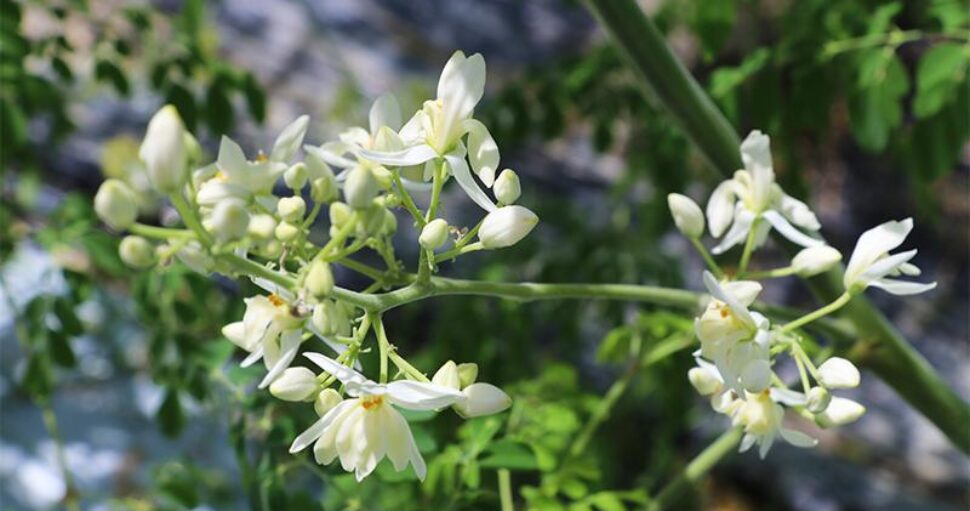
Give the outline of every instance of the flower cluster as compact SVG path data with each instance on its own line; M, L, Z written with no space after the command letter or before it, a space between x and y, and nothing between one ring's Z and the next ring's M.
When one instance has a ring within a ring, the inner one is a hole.
M935 287L935 283L919 283L892 278L919 275L919 269L909 262L916 254L916 249L890 255L890 251L901 245L913 227L912 219L886 222L862 234L849 260L844 279L845 292L832 303L793 321L779 325L752 309L763 287L757 280L794 275L809 278L839 265L843 255L817 235L821 225L807 205L785 194L775 181L768 136L754 130L739 147L745 168L715 188L704 212L692 199L675 193L667 197L675 225L701 253L709 267L702 277L711 299L695 322L695 332L702 346L695 353L697 366L688 372L690 382L700 394L709 397L713 410L730 417L733 425L743 428L742 452L757 444L763 458L778 437L801 448L817 444L810 435L784 427L785 410L791 410L825 428L852 423L865 413L864 406L849 399L833 395L831 391L856 387L860 382L860 371L846 358L829 357L817 366L805 347L798 329L839 309L871 285L898 295L921 293ZM748 266L752 253L765 242L768 232L773 229L788 240L803 247L787 267L763 271L749 271ZM706 226L717 243L711 251L715 256L742 245L739 264L729 272L722 270L700 241ZM798 370L800 390L793 390L774 372L781 354L790 356Z
M521 193L518 175L511 169L499 170L499 149L486 127L472 116L485 88L485 63L482 57L455 52L442 71L435 99L427 101L405 124L394 96L380 96L370 110L368 128L355 127L320 145L303 145L310 118L302 116L283 129L268 152L248 153L230 137L222 136L215 162L202 164L202 151L173 106L165 106L151 119L139 155L154 190L168 198L188 229L151 226L138 223L138 197L123 180L106 180L95 197L95 211L110 228L129 232L118 248L124 262L139 269L166 264L176 258L197 272L247 276L267 293L247 298L244 317L222 328L223 336L249 354L241 364L247 366L262 360L267 371L259 385L281 400L312 402L321 419L293 442L293 453L313 443L315 460L326 465L339 458L343 468L365 478L386 455L398 471L410 464L421 479L427 470L404 418L396 409L435 410L450 407L464 418L500 412L510 406L510 398L497 387L477 381L477 365L448 362L429 380L402 357L389 341L372 293L396 286L426 283L437 264L472 251L503 248L519 243L539 222L531 210L515 204ZM442 187L451 177L485 213L479 223L471 228L450 224L440 213ZM420 232L418 273L409 275L395 255L391 239L398 227L395 209L404 209ZM372 331L380 354L379 375L374 382L362 376L358 357ZM334 263L373 279L373 285L358 293L335 286ZM323 370L318 374L294 363L304 342L319 339L333 354L307 353L306 358ZM329 239L321 246L310 240L311 228L321 214L329 216ZM385 263L385 269L371 266L350 257L364 249L374 250Z

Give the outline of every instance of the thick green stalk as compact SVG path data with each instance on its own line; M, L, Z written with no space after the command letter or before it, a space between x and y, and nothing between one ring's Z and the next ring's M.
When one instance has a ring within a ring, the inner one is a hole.
M740 166L739 138L727 120L684 67L677 60L652 22L646 17L633 0L586 0L588 5L643 80L707 158L723 175L728 176ZM849 351L855 361L875 372L913 406L941 429L959 449L970 454L970 406L956 394L869 301L860 295L842 311L862 336ZM822 302L831 302L845 290L841 286L843 269L839 267L822 276L808 281L813 292Z
M658 511L669 508L681 497L683 493L691 487L724 457L734 452L742 437L742 428L733 428L723 434L694 458L687 466L684 471L664 487L648 505L646 509L650 511Z

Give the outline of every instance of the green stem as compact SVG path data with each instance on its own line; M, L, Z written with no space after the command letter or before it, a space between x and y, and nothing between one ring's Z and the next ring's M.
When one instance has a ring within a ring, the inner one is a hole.
M449 250L435 256L434 261L437 263L446 261L457 257L461 255L481 250L485 247L480 242L476 242L471 244L463 246L457 246Z
M797 271L796 267L790 266L786 267L762 271L746 272L744 277L749 280L758 280L785 277L795 275Z
M381 280L383 276L381 271L363 263L347 258L342 258L334 263L345 267L370 278L373 280Z
M789 332L800 327L836 311L846 305L852 299L853 295L848 292L845 292L834 301L818 309L784 325L780 329L780 333Z
M387 338L380 315L370 315L373 325L378 342L380 355L380 378L379 382L383 384L387 383L388 375L388 355L390 351L390 344Z
M654 25L643 13L634 0L585 0L639 75L646 89L654 92L648 99L660 98L662 104L699 149L724 177L728 177L741 166L738 136L727 120L684 67L678 62ZM837 342L837 346L857 363L874 371L897 392L945 433L956 446L966 453L970 453L970 407L933 369L929 364L899 333L880 311L862 296L857 296L842 312L861 336L856 343ZM824 302L832 301L844 291L842 284L843 268L839 267L823 275L807 281L814 294Z
M689 238L689 240L697 251L702 257L711 272L719 279L723 279L723 271L700 241L695 238Z
M744 276L750 261L751 256L753 252L755 244L755 239L761 219L762 218L758 217L753 220L750 226L739 264L738 273L738 279Z
M695 483L699 481L709 470L726 456L734 452L741 439L743 433L741 428L734 428L723 434L694 458L687 466L684 471L662 489L646 508L650 511L659 511L673 506L683 494L687 490Z
M185 200L180 193L174 193L169 196L170 201L177 211L187 227L194 231L205 246L209 246L213 243L210 234L204 228L198 218L196 217L195 212Z
M419 229L424 227L427 222L410 195L405 188L398 170L392 173L395 186L399 192L399 195L405 208L411 215L417 224Z
M514 511L514 506L512 494L510 475L510 471L507 469L498 469L497 473L501 506L501 511Z
M426 223L436 218L438 208L440 201L440 197L444 182L443 170L444 168L444 160L440 158L436 165L433 177L432 189L432 193L429 206L425 218Z
M623 375L614 382L600 401L584 428L576 438L570 448L569 455L574 458L580 456L585 449L597 429L608 417L613 407L625 391L638 372L641 362L637 359L630 363Z
M194 231L183 229L177 229L161 227L135 223L129 227L129 231L134 234L150 238L166 240L173 238L188 239L193 239L198 238Z

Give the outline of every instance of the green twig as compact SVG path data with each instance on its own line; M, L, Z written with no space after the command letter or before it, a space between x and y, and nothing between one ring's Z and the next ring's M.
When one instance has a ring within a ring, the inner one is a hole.
M663 509L672 509L684 492L703 477L709 470L726 456L734 451L742 438L742 428L733 428L723 434L694 458L678 476L664 487L650 503L646 508L650 511L659 511Z

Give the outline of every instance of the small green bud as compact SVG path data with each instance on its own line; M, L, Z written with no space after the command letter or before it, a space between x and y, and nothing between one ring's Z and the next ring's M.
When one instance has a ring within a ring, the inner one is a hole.
M269 388L271 394L279 399L286 401L305 401L311 399L319 386L314 373L305 367L291 367L284 370L282 374L275 380L271 384Z
M235 240L244 236L248 231L250 220L249 214L241 200L235 199L224 199L216 204L211 214L204 223L205 228L212 233L221 241Z
M258 214L252 216L250 219L248 230L249 235L258 240L267 240L273 237L277 224L275 220L271 215L265 214Z
M370 207L374 198L376 197L380 189L379 184L371 169L364 166L358 165L350 170L344 183L344 196L348 205L355 209L365 209Z
M456 390L460 390L460 379L457 366L454 361L449 360L434 374L431 383L440 386Z
M457 367L461 389L464 388L476 382L478 374L478 367L476 363L461 363Z
M337 325L335 320L338 319L338 313L336 305L333 300L325 299L319 302L314 308L311 318L311 322L321 335L326 336L332 336L337 333Z
M166 105L153 116L147 127L145 137L139 151L139 156L145 166L149 179L156 190L164 194L178 192L188 176L186 174L187 164L186 131L176 108L171 105Z
M319 298L325 297L330 295L334 288L334 277L330 266L327 262L320 260L316 260L311 263L306 276L305 282L305 286L312 296Z
M294 240L298 235L300 231L300 227L288 222L282 222L275 228L275 237L280 241L285 243Z
M521 193L520 181L516 173L510 169L504 169L496 180L493 186L496 199L503 204L513 204L520 197Z
M524 207L516 205L509 205L497 209L487 214L483 220L477 236L485 248L494 249L512 246L529 234L539 221L538 217L531 211Z
M337 199L337 191L335 179L332 177L322 177L314 179L311 183L311 199L319 203L327 203Z
M816 414L823 412L828 406L832 398L831 394L825 387L817 386L810 389L807 395L807 400L806 407L809 412Z
M335 202L330 205L329 214L331 226L338 229L342 227L349 221L353 213L352 209L345 203L341 202Z
M306 166L303 162L298 162L287 169L283 175L285 184L295 192L299 192L307 184L308 176Z
M442 246L448 240L449 228L448 223L444 219L438 218L425 225L419 237L419 243L425 250L434 250Z
M119 245L119 255L123 262L129 266L138 269L144 269L150 267L155 264L156 256L154 248L150 242L144 238L139 236L125 236Z
M314 401L314 408L317 414L321 417L342 401L340 394L335 390L330 387L319 392Z
M289 222L298 222L303 219L306 211L306 203L301 197L296 196L282 198L278 201L277 210L282 220Z
M272 239L263 245L260 250L260 255L261 255L269 259L273 259L280 256L283 250L283 245L277 239Z
M672 193L667 196L668 202L668 206L670 210L676 226L680 232L690 239L698 239L702 236L705 225L704 215L700 208L693 200L686 196L681 194Z
M384 214L383 215L384 219L383 224L379 233L386 236L391 236L397 231L398 225L397 218L395 214L388 209L384 208L383 210Z
M102 183L94 199L94 208L99 218L112 228L120 231L128 228L135 222L138 213L137 200L135 193L122 181L115 179L110 179Z
M374 236L380 234L386 220L385 213L386 209L378 205L375 205L365 210L360 211L359 220L357 227L359 233L363 235Z

